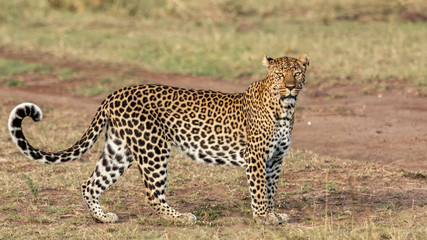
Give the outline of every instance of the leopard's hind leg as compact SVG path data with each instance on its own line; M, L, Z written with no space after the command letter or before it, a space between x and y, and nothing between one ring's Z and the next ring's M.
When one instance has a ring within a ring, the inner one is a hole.
M108 124L106 131L105 143L102 153L94 171L89 179L82 186L83 197L87 207L91 215L95 221L106 223L118 221L118 216L113 213L105 213L103 212L99 203L99 196L113 184L117 181L122 174L133 164L133 158L131 153L126 146L125 142L121 139L115 131L112 125Z
M138 164L139 169L142 176L144 185L145 185L147 198L150 205L156 212L164 218L184 222L193 222L197 219L192 213L180 213L170 206L166 201L167 171L167 166L170 155L171 145L161 128L161 124L150 116L147 116L147 120L136 128L140 130L145 129L142 132L137 144L132 143L128 146L132 151Z

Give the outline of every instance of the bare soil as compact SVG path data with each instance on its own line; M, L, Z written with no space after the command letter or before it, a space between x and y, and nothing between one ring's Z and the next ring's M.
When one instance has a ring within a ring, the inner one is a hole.
M397 168L427 173L427 97L410 93L411 87L401 83L386 83L385 89L372 91L368 94L364 93L367 85L347 83L342 86L310 85L310 78L316 76L308 75L308 83L298 102L297 119L293 133L292 148L308 150L324 155L345 159L375 162ZM241 92L251 83L243 79L236 83L212 77L165 73L156 73L147 71L138 66L123 65L99 62L78 61L41 52L18 51L5 47L0 47L0 57L28 62L48 64L58 67L67 67L78 71L79 78L66 81L58 81L49 76L26 73L19 77L26 83L24 87L7 87L0 82L0 95L3 100L17 102L28 101L52 105L59 111L66 110L84 111L86 113L95 113L100 103L105 96L91 97L84 97L75 93L74 89L84 83L97 82L104 73L121 73L132 72L134 76L150 83L155 83L195 89L209 89L227 92Z

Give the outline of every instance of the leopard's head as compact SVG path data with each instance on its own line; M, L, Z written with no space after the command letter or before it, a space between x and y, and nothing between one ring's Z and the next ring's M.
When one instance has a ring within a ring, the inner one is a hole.
M282 99L290 98L296 99L296 98L303 87L305 82L305 74L307 69L309 65L309 59L307 55L303 53L298 59L289 57L282 57L274 59L267 56L265 56L263 63L267 66L268 72L266 79L269 85L270 91L273 95L281 98Z

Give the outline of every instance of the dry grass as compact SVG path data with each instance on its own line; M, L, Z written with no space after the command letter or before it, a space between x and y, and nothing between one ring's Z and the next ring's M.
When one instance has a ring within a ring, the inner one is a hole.
M0 128L1 149L0 160L0 206L1 238L14 239L66 238L103 239L120 238L127 239L140 238L203 239L222 238L233 239L422 239L427 233L427 206L424 175L395 171L372 164L335 159L306 152L291 152L285 162L276 200L278 210L290 214L291 223L281 226L261 226L254 224L251 218L250 202L244 170L239 168L211 167L195 164L174 151L170 162L167 197L170 204L179 210L196 214L200 221L189 225L168 222L153 214L144 199L144 189L137 168L132 168L112 187L102 197L101 203L104 209L118 213L122 221L116 224L97 224L93 222L83 204L80 194L80 185L91 175L99 153L99 144L80 161L55 166L41 165L26 159L12 145L5 128ZM80 136L91 116L87 114L76 114L70 111L53 109L49 106L41 106L45 110L45 121L35 124L27 120L24 125L28 138L37 146L52 150L57 150L69 146ZM0 108L0 121L5 122L10 108L16 103L3 101Z

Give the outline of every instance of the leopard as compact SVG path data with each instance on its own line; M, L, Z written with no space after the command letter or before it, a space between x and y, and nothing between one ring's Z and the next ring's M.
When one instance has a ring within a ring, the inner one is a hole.
M267 69L267 73L263 79L252 83L246 90L240 93L225 93L217 91L188 89L156 84L144 84L121 88L108 96L99 107L90 125L79 140L67 149L56 152L46 152L33 147L25 137L22 127L24 118L29 117L36 122L42 120L42 111L36 104L27 102L18 105L11 111L8 122L8 126L12 141L25 156L40 163L47 164L59 164L79 159L91 148L105 129L105 141L98 161L94 170L87 181L82 184L81 193L89 213L96 222L105 223L113 223L119 220L118 215L111 212L104 213L99 201L100 195L111 187L135 162L141 174L147 201L155 213L166 219L184 222L196 222L196 217L191 213L180 213L167 203L166 198L168 161L173 147L196 162L211 165L237 166L245 168L251 201L252 217L257 224L280 224L288 222L289 218L285 213L277 213L273 206L283 162L291 143L291 135L295 119L296 100L305 84L305 75L310 61L305 53L297 58L287 57L272 58L265 55L263 62Z

